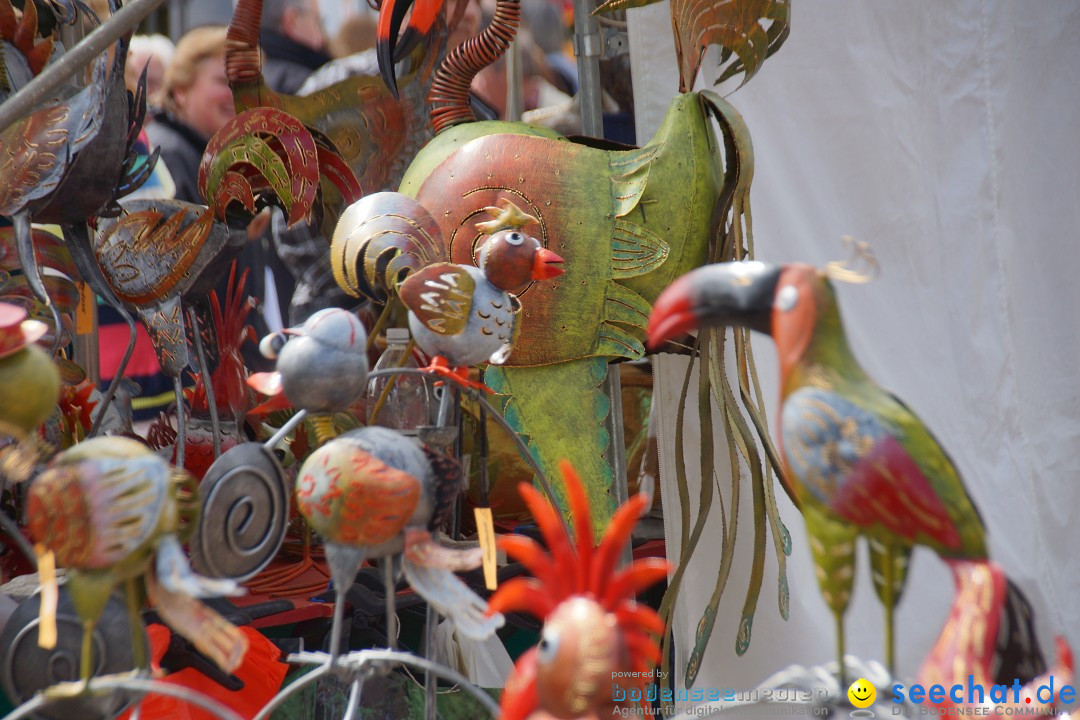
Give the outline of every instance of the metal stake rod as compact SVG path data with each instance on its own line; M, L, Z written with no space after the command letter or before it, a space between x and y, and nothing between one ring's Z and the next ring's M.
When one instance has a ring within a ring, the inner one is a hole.
M523 66L521 60L521 48L519 42L516 40L511 42L506 55L507 87L506 112L506 120L515 122L520 121L524 110L523 83Z
M16 121L31 112L45 101L51 93L70 78L83 71L98 55L162 4L166 0L132 0L90 33L80 42L63 54L57 61L50 65L0 106L0 131L5 130Z
M599 72L599 58L602 53L602 40L596 19L591 14L595 7L595 0L574 0L574 45L579 77L579 98L582 123L582 133L587 136L602 137L603 129L601 106L602 91Z

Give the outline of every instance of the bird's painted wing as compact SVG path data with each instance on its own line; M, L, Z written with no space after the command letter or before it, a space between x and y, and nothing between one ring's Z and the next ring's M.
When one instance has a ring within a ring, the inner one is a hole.
M440 335L455 335L464 331L471 312L474 291L476 286L473 278L464 267L448 263L437 263L417 271L410 275L401 286L399 293L404 304L426 328Z
M437 530L442 528L451 515L462 485L462 469L457 460L424 445L423 449L432 468L434 475L434 483L435 501L431 519L428 525L428 530Z
M320 456L312 455L302 468L296 491L297 508L312 528L324 535L329 541L352 546L371 546L386 542L400 532L414 512L421 492L419 482L414 476L390 466L364 449L345 444L322 446Z
M885 531L912 543L926 544L945 555L979 553L981 542L974 543L969 528L975 521L981 534L981 524L971 505L958 506L951 495L964 490L954 467L924 427L920 438L914 426L919 420L889 396L883 394L876 412L835 391L813 387L801 388L788 397L783 406L782 433L787 465L805 492L835 515L867 530ZM917 461L908 447L915 441L921 446ZM937 454L941 458L938 462L929 457Z

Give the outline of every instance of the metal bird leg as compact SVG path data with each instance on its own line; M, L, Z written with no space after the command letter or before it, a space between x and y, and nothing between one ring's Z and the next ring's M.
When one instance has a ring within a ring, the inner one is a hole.
M434 663L438 662L434 650L436 632L439 616L434 606L429 601L427 605L425 631L424 651L426 659ZM437 686L438 680L430 668L426 668L424 675L425 707L425 720L436 720L436 715Z
M326 548L327 563L330 567L335 593L335 602L329 651L330 655L330 662L332 666L340 652L341 640L340 636L343 622L346 593L355 578L356 573L366 554L363 548L327 543Z
M21 266L26 277L28 285L37 299L44 303L51 313L54 325L54 334L49 354L54 356L59 348L64 328L59 311L47 293L34 250L29 212L24 209L15 214L12 218L16 242Z
M106 411L113 399L123 378L127 366L133 354L136 340L136 328L134 318L120 302L102 274L93 253L86 224L62 226L64 240L70 247L73 260L84 281L88 283L92 291L118 312L128 327L129 333L128 344L114 375L99 404L87 438L94 438L98 433Z
M397 650L397 626L395 581L393 568L394 564L392 556L383 559L382 564L385 596L387 643L388 650Z
M214 460L221 456L221 439L219 415L213 388L211 374L207 361L202 338L202 330L198 318L198 314L193 307L188 307L187 312L188 320L191 326L199 366L207 401L211 424Z
M185 426L183 388L181 379L178 375L173 378L174 387L174 391L177 407L177 432L175 450L175 466L181 468L184 466L184 456L186 441L186 430Z
M836 638L838 665L838 670L839 684L841 688L849 687L846 679L845 652L845 640L843 624L843 612L834 614L834 618L836 625Z
M140 616L142 602L137 583L138 578L130 578L125 581L125 595L132 631L132 635L135 671L149 670L147 650L135 628L139 627L142 623Z
M883 571L885 579L884 588L885 595L884 600L885 622L885 654L886 666L890 675L895 675L894 616L895 612L896 596L894 584L895 580L894 575L895 568L896 548L893 543L886 543L886 558Z

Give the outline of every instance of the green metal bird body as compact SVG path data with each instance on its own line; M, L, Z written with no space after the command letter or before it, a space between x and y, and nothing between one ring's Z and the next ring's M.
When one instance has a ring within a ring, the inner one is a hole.
M978 560L987 558L984 525L951 458L923 422L900 400L876 384L859 365L849 346L829 275L807 265L772 266L754 262L716 264L699 269L680 279L661 295L650 320L649 339L653 347L696 327L738 325L772 335L779 354L781 378L781 441L786 489L804 515L820 587L839 624L849 602L854 578L855 540L860 534L869 538L875 589L886 608L888 620L887 652L891 664L891 614L905 582L908 558L914 545L925 545L944 558ZM843 653L842 629L837 640Z
M489 121L460 124L441 132L418 154L401 181L400 192L414 198L431 212L448 243L450 262L472 264L475 246L486 236L475 227L476 217L505 196L538 220L537 240L565 259L565 275L554 282L531 284L518 294L524 306L521 336L507 367L548 365L582 358L635 359L645 354L642 342L651 300L672 280L706 261L714 210L724 182L724 170L705 95L690 94L676 97L655 137L641 149L572 141L547 129L516 123Z
M360 278L344 289L352 293L365 286L382 298L395 293L405 265L399 256L414 256L413 270L431 262L432 223L450 262L473 265L476 247L485 237L475 220L506 197L538 221L530 230L542 246L564 258L564 274L553 281L528 284L516 293L522 303L519 337L506 365L485 370L485 382L499 395L505 417L528 442L546 473L555 473L559 459L569 459L587 479L594 525L600 533L617 507L610 489L614 473L603 455L609 443L604 423L611 407L601 388L611 360L642 358L645 324L653 301L661 289L678 276L706 262L711 244L733 197L738 205L753 173L748 137L738 113L715 94L705 93L677 96L653 139L640 149L596 141L574 141L547 129L516 123L488 121L459 124L440 133L417 155L402 180L400 191L427 212L408 212L414 230L402 225L395 236L409 235L380 263L387 234L368 231L383 226L348 214L348 227L337 231L331 252L337 278ZM721 134L714 133L712 119L719 120Z

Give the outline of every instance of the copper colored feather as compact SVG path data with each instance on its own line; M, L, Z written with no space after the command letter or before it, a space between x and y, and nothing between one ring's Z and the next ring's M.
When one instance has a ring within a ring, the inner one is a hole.
M670 8L680 73L680 92L688 92L693 89L705 50L711 45L721 45L721 71L717 84L741 72L745 72L743 83L749 80L760 68L765 59L779 49L789 33L790 0L671 0ZM655 0L607 0L595 12L608 12L652 4Z

